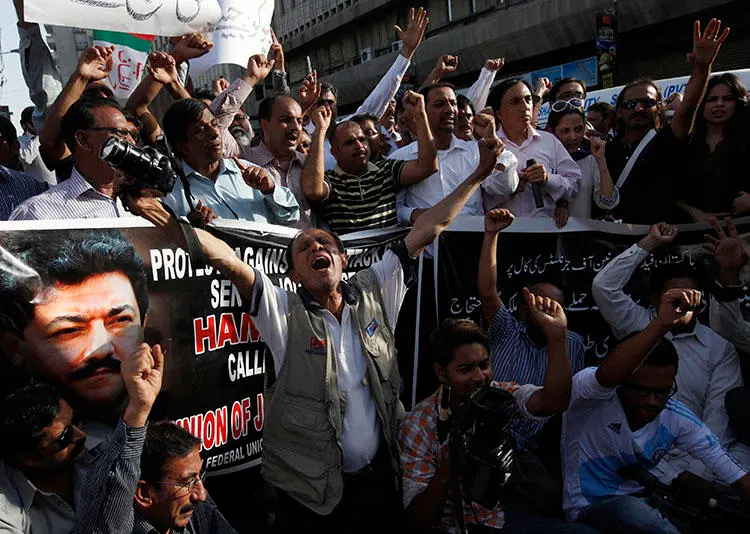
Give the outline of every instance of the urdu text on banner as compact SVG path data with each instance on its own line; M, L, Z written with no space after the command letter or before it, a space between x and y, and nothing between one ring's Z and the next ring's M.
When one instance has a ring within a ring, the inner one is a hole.
M175 36L196 31L211 31L221 17L221 11L218 0L24 0L25 17L27 21L55 25L115 31L129 33Z

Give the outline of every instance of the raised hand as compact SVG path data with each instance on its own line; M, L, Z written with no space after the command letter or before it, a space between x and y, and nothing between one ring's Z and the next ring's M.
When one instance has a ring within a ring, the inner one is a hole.
M113 46L106 47L97 45L89 47L82 53L77 66L77 74L90 82L101 80L107 77L113 68L114 64L113 54L115 47Z
M480 159L477 167L475 173L483 180L489 176L494 170L497 164L497 161L504 147L498 138L484 138L477 141L479 147Z
M245 76L246 80L252 85L255 85L264 80L273 69L275 64L275 59L267 60L265 56L260 54L249 57Z
M534 94L538 95L540 97L544 97L549 91L553 85L547 77L541 77L537 79L534 90Z
M701 292L697 290L676 288L665 291L661 297L658 310L657 319L664 326L670 328L676 324L681 323L687 323L692 319L694 312L699 309L701 301Z
M676 226L665 223L657 223L652 225L647 235L642 239L638 243L640 247L649 252L653 252L657 248L663 245L673 242L676 237L678 230Z
M230 84L225 78L221 77L216 79L212 83L212 89L213 93L217 96L227 89Z
M128 394L129 400L123 419L129 427L139 427L145 425L150 411L161 389L164 370L164 356L160 345L154 345L153 350L147 343L142 343L131 356L122 362L120 371Z
M706 242L703 247L713 253L716 260L723 271L727 271L739 279L739 275L743 268L748 262L749 256L741 241L736 227L730 217L725 219L727 226L726 233L716 218L712 218L710 222L718 237L718 239L708 234L704 235Z
M567 337L567 318L561 305L556 301L547 297L537 296L530 292L528 288L523 288L523 294L530 312L533 320L542 330L548 340L551 338Z
M275 60L275 68L281 72L285 72L285 62L283 48L281 44L278 40L273 28L270 28L270 31L272 39L272 44L269 53L269 59Z
M505 209L496 208L489 211L485 214L485 219L484 223L485 233L495 234L510 226L514 222L514 217L512 213Z
M485 64L485 68L491 71L498 71L504 66L505 62L505 58L498 58L496 59L488 59Z
M740 191L737 197L733 200L732 209L732 214L736 216L739 215L750 213L750 194L744 191Z
M331 124L332 118L332 113L330 109L327 105L322 105L314 108L310 113L312 121L316 129L316 131L319 130L323 133L327 131Z
M213 48L214 43L210 41L201 33L194 32L179 37L175 43L171 54L174 58L177 64L181 63L188 60L201 57L209 52Z
M396 24L394 28L404 45L402 53L407 59L411 59L414 53L424 38L424 33L429 21L426 10L421 7L416 11L412 7L409 12L409 22L405 31Z
M695 66L710 66L715 59L723 43L730 33L730 29L728 26L721 32L721 21L712 17L703 33L702 34L700 21L695 21L693 33L693 47L692 52L687 55L688 62Z
M316 104L321 95L322 89L322 84L318 83L317 78L317 72L313 70L313 73L305 77L299 91L300 103L303 110L307 110Z
M174 58L170 55L164 52L153 52L149 55L147 68L149 73L155 80L164 85L167 85L174 82L178 82L178 75Z
M272 194L275 189L275 184L269 173L264 169L255 165L249 166L245 164L236 157L232 157L241 172L242 177L246 184L255 189L257 189L264 195Z
M590 141L591 153L597 161L602 161L605 155L606 141L599 138L590 138L589 141Z
M441 55L438 59L436 66L436 70L440 70L441 77L445 75L450 73L455 72L458 66L458 56L450 55Z
M496 131L497 130L494 117L491 114L479 113L472 118L473 132L477 138L484 138L488 139L497 138Z
M403 95L402 102L403 108L409 113L410 117L415 119L425 113L425 107L424 96L418 93L412 91L408 91Z

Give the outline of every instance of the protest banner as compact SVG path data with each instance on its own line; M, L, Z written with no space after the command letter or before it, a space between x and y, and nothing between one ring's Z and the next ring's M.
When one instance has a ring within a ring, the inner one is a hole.
M107 47L111 45L115 46L113 54L114 65L112 70L104 81L113 91L115 98L125 103L140 81L144 72L148 55L155 37L154 35L131 34L101 30L93 30L93 44Z
M214 46L208 54L191 61L191 74L195 76L209 69L215 65L226 64L233 64L245 67L250 56L258 54L266 55L272 42L270 28L274 7L274 0L258 0L251 2L244 0L219 0L221 7L221 18L209 38L214 42Z
M222 14L217 0L24 0L25 18L29 22L132 33L176 36L196 31L200 32L211 31Z

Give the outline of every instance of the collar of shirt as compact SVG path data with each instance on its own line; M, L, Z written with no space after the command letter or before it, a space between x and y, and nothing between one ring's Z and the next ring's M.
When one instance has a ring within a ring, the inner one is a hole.
M298 295L302 301L306 309L319 311L324 309L304 287L300 287L297 291ZM340 284L343 294L344 302L349 305L355 305L359 300L358 296L349 284L342 280Z
M273 154L263 140L259 145L248 150L246 154L252 154L251 161L261 167L265 167L275 162L277 158ZM291 164L297 163L303 166L305 162L304 156L295 150L293 157L293 163Z
M536 139L543 137L536 129L531 126L529 126L530 135L519 145L517 145L510 140L507 135L504 131L502 125L498 128L497 133L498 137L504 142L502 143L510 144L519 148L523 148L532 142Z
M61 185L65 184L70 198L77 198L90 191L95 194L114 202L116 200L96 190L91 184L79 171L75 165L73 167L70 178L62 183Z
M221 158L219 162L219 166L216 180L211 180L210 178L206 177L191 167L188 163L183 161L183 170L187 178L193 177L197 179L203 179L215 184L218 179L218 177L224 174L242 174L239 168L233 160L224 158Z
M376 164L371 161L367 161L367 168L364 172L359 175L354 175L346 172L337 164L333 170L334 173L341 177L348 176L360 177L368 172L378 172L379 168Z
M701 345L707 348L710 344L709 334L706 327L698 322L696 322L695 326L692 332L685 332L677 334L673 334L670 332L667 333L666 338L670 340L674 339L678 339L690 337L695 337Z
M159 531L148 522L142 515L135 511L134 518L134 522L132 534L159 534ZM190 522L183 528L174 528L170 529L170 534L189 534L193 532L192 521L192 516Z

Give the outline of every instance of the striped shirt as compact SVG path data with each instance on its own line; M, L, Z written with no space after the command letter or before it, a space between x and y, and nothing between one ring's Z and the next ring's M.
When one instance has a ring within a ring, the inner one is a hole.
M29 199L16 208L10 216L10 220L78 219L131 217L133 215L126 211L119 197L111 198L94 189L90 183L81 174L75 166L70 178L41 194Z
M396 206L396 192L401 184L401 172L406 162L402 160L385 160L376 162L369 162L366 171L359 176L346 173L338 166L332 171L326 173L325 180L329 187L330 192L322 207L322 213L331 230L339 235L357 231L392 227L397 225Z
M0 220L7 220L16 207L29 198L44 192L48 186L23 173L8 168L0 165Z
M525 323L517 320L505 306L501 306L494 318L488 332L493 370L493 380L500 382L511 382L543 386L548 362L548 347L537 347L528 335ZM519 448L525 450L529 448L530 442L543 427L543 423L525 418L516 418L511 421L510 430ZM583 369L585 347L583 338L579 334L568 331L568 349L573 374Z

